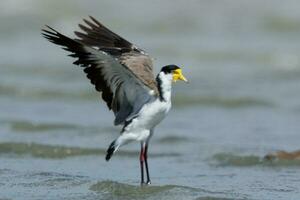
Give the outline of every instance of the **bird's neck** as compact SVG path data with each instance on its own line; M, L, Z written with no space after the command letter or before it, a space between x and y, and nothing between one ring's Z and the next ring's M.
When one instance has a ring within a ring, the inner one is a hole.
M160 72L157 76L157 78L156 78L159 94L160 101L167 102L171 101L171 97L172 83L172 74L165 74L164 72Z

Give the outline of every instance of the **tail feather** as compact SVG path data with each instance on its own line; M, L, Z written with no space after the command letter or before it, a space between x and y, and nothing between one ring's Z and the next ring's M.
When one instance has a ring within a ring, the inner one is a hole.
M107 150L107 153L105 158L107 162L108 161L109 161L112 156L119 148L121 146L128 143L128 142L132 140L131 138L126 135L125 136L124 134L120 136L112 142Z
M110 145L108 149L107 148L107 153L105 158L107 162L108 161L109 161L113 154L117 149L116 144L116 140L114 140Z

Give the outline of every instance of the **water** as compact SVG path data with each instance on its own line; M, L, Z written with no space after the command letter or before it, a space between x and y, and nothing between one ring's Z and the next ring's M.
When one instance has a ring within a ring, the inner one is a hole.
M300 5L299 1L230 1L148 1L57 1L41 2L37 0L1 1L0 93L0 199L190 199L205 200L235 199L258 200L265 199L279 200L283 199L300 200L300 160L281 160L267 161L262 158L267 154L279 150L294 151L299 149L300 85ZM173 63L182 66L184 74L190 81L189 85L178 83L174 86L172 111L164 122L157 127L149 148L149 160L152 186L140 187L138 152L139 144L133 143L126 146L107 163L104 158L109 143L118 136L120 128L112 126L113 117L78 67L71 65L72 59L64 52L41 37L40 30L46 23L71 36L79 21L91 14L114 30L143 48L155 58L156 73L162 65Z

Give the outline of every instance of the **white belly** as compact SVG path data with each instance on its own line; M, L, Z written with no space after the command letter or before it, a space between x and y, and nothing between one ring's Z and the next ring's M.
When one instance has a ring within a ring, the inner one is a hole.
M147 129L152 129L164 119L168 113L171 107L171 102L162 102L159 100L157 100L153 102L144 106L141 110L139 117L137 118L138 124L138 126L144 127Z
M150 135L150 130L152 129L164 119L168 113L171 107L171 102L162 102L158 99L148 104L144 105L139 114L137 118L133 119L131 123L125 128L125 132L122 134L126 135L134 140L143 141L145 141Z

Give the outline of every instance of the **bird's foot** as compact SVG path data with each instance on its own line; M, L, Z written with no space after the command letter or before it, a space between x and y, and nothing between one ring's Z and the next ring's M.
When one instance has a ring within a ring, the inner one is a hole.
M141 186L146 186L151 184L151 181L148 180L147 182L141 182Z

